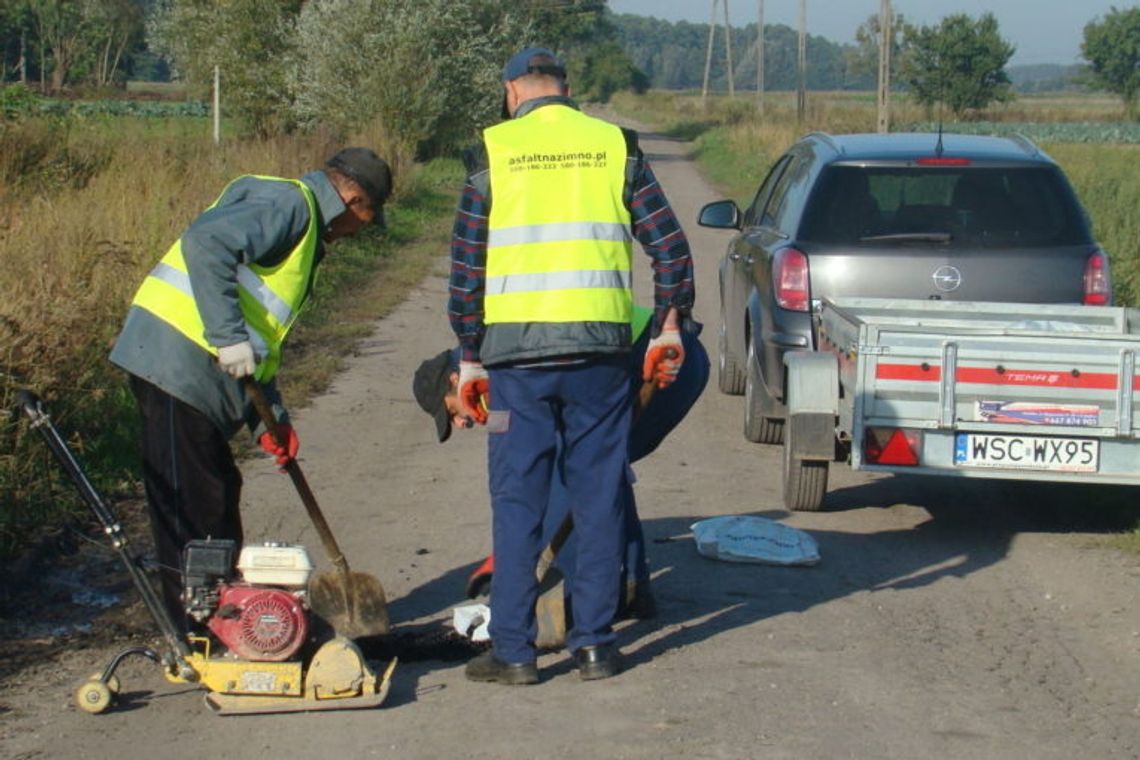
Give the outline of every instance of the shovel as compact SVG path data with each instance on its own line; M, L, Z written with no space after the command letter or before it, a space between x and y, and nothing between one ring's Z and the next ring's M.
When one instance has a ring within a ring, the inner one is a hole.
M296 460L290 458L285 468L290 476L336 572L314 575L309 582L309 603L314 612L329 623L338 634L351 638L388 634L390 627L385 593L379 581L371 575L350 570L346 559L339 547ZM260 386L254 379L247 378L245 388L262 421L280 445L286 445L286 441Z

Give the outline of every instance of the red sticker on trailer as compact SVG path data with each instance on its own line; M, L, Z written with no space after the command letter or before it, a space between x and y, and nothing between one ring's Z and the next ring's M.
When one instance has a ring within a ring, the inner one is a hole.
M1110 373L1063 372L1026 369L1003 369L979 367L958 367L955 382L994 385L1029 386L1113 390L1117 389L1117 375ZM938 365L921 364L879 363L876 368L876 378L882 380L926 381L934 382L941 380L941 369ZM1140 390L1140 376L1134 376L1133 389Z

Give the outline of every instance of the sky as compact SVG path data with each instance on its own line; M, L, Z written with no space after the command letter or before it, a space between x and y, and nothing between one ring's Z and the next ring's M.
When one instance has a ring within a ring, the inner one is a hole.
M893 13L905 16L911 23L934 26L946 15L961 13L977 18L990 11L997 19L1001 36L1017 48L1010 65L1051 63L1068 64L1080 63L1080 47L1084 26L1089 22L1108 13L1113 6L1122 10L1138 5L1130 0L892 0ZM853 43L855 29L870 16L879 13L880 0L806 0L806 25L809 34L822 36L838 43ZM669 21L709 22L713 0L608 0L612 12L656 17ZM783 24L798 30L800 0L764 0L764 24ZM757 0L722 0L717 6L717 22L723 24L724 2L728 3L730 23L734 26L756 22L759 4Z

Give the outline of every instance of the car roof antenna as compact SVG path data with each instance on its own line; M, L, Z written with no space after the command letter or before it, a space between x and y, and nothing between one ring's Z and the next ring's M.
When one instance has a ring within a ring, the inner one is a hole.
M944 90L944 83L945 79L944 74L940 68L939 73L939 106L938 117L937 140L935 148L935 156L940 159L944 153L943 138Z

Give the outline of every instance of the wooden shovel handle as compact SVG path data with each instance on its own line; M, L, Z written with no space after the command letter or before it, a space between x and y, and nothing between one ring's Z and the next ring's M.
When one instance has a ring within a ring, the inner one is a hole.
M349 572L348 563L338 545L309 485L297 461L291 457L285 467L332 563L346 577ZM287 445L287 441L259 384L251 377L247 377L245 385L247 393L262 421L279 445L283 446Z

